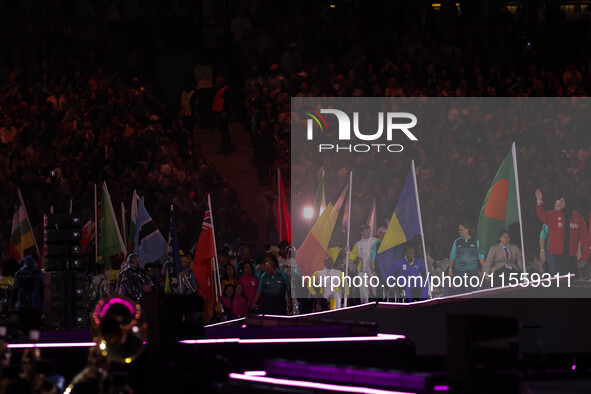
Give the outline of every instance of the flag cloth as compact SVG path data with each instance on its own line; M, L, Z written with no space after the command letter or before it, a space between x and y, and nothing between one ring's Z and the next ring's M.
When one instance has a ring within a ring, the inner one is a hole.
M278 202L277 229L280 233L279 234L279 242L285 240L291 245L292 241L291 234L291 223L289 211L284 187L282 179L280 172L279 173L279 192L280 194Z
M314 225L304 240L296 255L296 259L297 265L302 275L311 277L315 272L324 268L324 260L328 255L328 245L334 231L338 216L338 211L329 203L326 209Z
M173 271L173 275L178 277L179 274L182 270L182 266L180 256L180 252L178 239L175 222L174 209L171 204L171 213L169 233L168 242L168 253L169 261L172 262Z
M12 223L12 229L9 250L9 257L19 262L24 256L29 255L36 257L39 255L36 242L20 190L19 188Z
M326 208L325 195L324 179L324 175L323 175L318 186L315 194L314 205L314 215L317 219L318 218Z
M420 234L420 224L418 208L418 203L415 190L415 179L411 168L408 176L393 214L389 222L385 235L377 252L375 264L379 273L383 279L393 274L394 267L394 262L400 258L402 254L402 245L416 236Z
M108 269L110 266L110 258L115 255L125 254L126 249L122 239L113 207L111 201L106 182L104 182L103 187L101 203L100 226L99 253L98 263L103 263Z
M203 319L208 323L213 315L216 301L213 279L213 274L212 263L215 257L214 234L211 213L209 203L205 213L195 252L193 263L193 270L198 286L198 295L204 298L204 306Z
M333 209L338 212L336 221L327 248L327 254L332 258L333 262L336 262L340 248L346 240L346 237L344 233L347 229L347 223L348 215L346 215L348 208L348 199L344 208L342 208L343 203L347 197L349 186L347 182Z
M129 229L127 240L128 240L127 249L130 254L135 248L135 236L137 220L137 203L138 197L135 189L132 198L131 210L130 215Z
M148 263L156 262L157 261L168 254L168 245L152 219L145 208L145 207L141 200L137 198L137 213L138 211L134 242L135 246L134 253L140 257L140 264L142 268Z
M370 237L375 237L377 234L377 229L376 208L376 201L374 198L366 224L370 227Z
M480 247L480 252L485 255L489 252L490 247L498 243L498 232L504 229L507 230L511 224L519 222L519 217L514 165L512 152L511 150L499 167L494 179L484 201L479 218L477 230Z
M83 248L83 253L88 253L90 249L91 244L95 238L96 226L94 220L91 218L82 228L82 239L80 242Z
M121 202L121 230L122 238L124 242L124 245L128 245L128 230L126 224L125 215L126 217L126 212L125 207L123 202Z
M169 271L170 270L166 269L165 280L164 293L166 294L170 294L172 293L170 279Z

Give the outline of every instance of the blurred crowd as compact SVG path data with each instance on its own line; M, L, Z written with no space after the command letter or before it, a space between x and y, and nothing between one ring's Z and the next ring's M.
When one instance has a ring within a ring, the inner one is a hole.
M444 0L438 8L425 1L280 2L252 1L157 2L84 0L73 5L53 1L0 3L0 84L0 250L5 261L17 188L22 191L32 224L39 235L42 216L52 205L57 213L67 211L71 200L74 211L91 218L94 184L106 181L116 210L137 190L160 230L167 233L170 204L174 204L181 249L190 250L194 244L210 192L219 244L235 249L245 243L251 248L254 268L265 259L266 243L279 243L268 230L260 232L241 207L239 194L208 161L199 138L204 129L218 130L211 112L216 76L224 75L233 93L231 121L242 123L250 142L261 186L273 185L274 169L281 168L289 195L291 97L416 97L568 97L587 96L591 88L591 26L587 9L579 9L576 20L569 20L558 7L528 4L510 9L499 1L457 5ZM534 244L540 224L534 216L533 191L540 186L551 200L566 194L586 218L589 214L591 137L570 118L547 122L542 107L537 121L511 130L498 123L475 124L477 111L458 107L449 112L447 122L451 129L462 129L463 141L448 133L422 141L415 154L427 243L435 259L446 257L460 219L476 222L484 196L497 167L516 139L523 170L529 174L521 183L525 213L526 242ZM354 213L361 219L375 197L381 226L391 214L409 169L402 162L374 171L393 183L381 184L373 177L355 179ZM190 74L183 76L191 82L171 100L166 98L162 63L166 53L195 53L198 65L211 71L208 84ZM340 162L326 162L324 172L340 182L326 183L329 199L339 194L349 167ZM305 179L312 193L318 181L318 173L305 168ZM520 116L515 110L504 116ZM209 96L199 90L210 89Z

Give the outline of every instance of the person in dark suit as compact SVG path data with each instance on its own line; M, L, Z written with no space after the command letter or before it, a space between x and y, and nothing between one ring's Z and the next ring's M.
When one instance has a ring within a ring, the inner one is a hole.
M491 247L488 253L485 261L484 270L485 274L494 274L494 279L492 284L496 287L502 284L500 277L504 273L504 283L507 284L511 273L521 273L523 268L522 253L518 246L509 243L510 239L509 233L506 229L499 232L499 243Z

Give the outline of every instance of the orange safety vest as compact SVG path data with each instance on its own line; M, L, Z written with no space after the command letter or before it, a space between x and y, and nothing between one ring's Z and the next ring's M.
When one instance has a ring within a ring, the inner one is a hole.
M217 112L222 112L224 104L224 100L223 95L226 89L228 89L228 86L225 86L220 89L219 89L214 98L212 107L212 111Z

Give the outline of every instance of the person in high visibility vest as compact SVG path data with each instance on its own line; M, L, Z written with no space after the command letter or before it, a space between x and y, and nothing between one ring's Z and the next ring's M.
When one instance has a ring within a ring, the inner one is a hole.
M216 86L217 90L213 102L212 109L222 136L222 144L221 153L231 153L233 149L229 127L229 114L231 106L231 91L229 87L225 82L224 78L219 75L216 79Z

